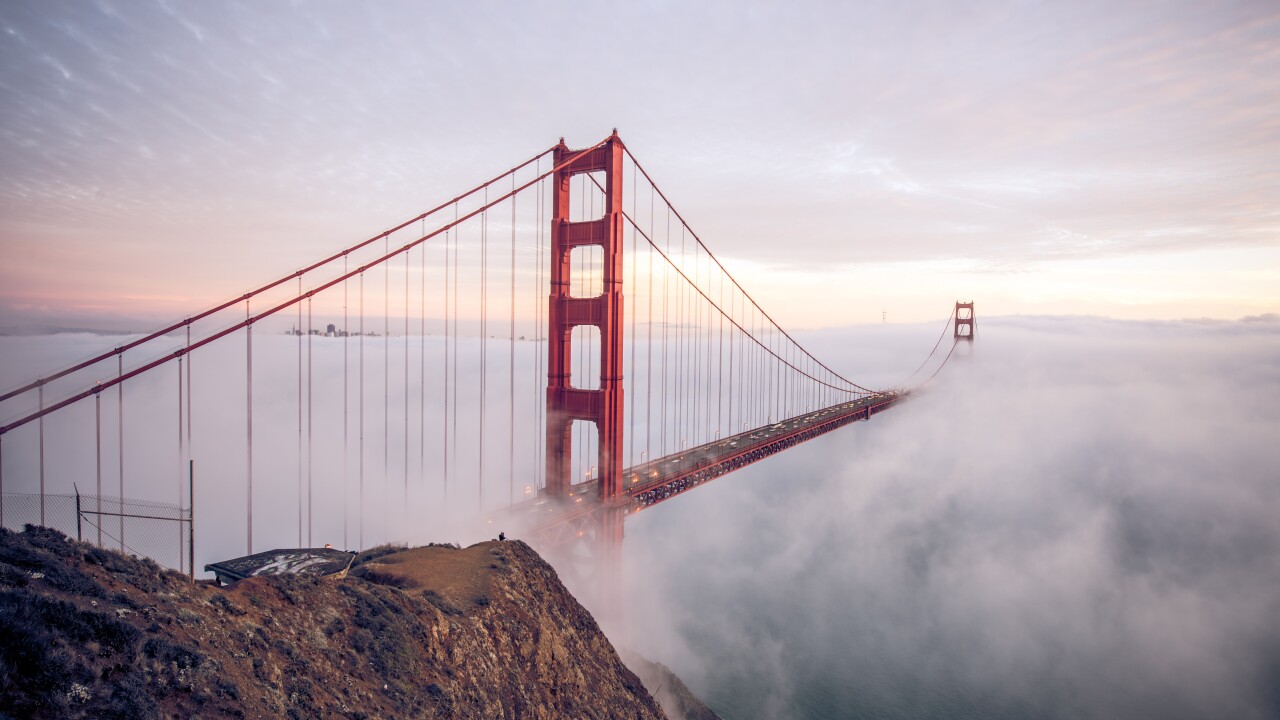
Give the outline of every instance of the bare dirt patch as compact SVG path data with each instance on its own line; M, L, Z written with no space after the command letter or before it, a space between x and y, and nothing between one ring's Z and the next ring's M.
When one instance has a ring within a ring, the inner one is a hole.
M462 549L445 546L420 547L390 554L362 566L364 571L379 576L397 578L403 583L400 587L411 588L434 593L461 608L476 603L479 598L490 598L495 583L509 561L499 541L487 541ZM390 584L384 580L374 580Z

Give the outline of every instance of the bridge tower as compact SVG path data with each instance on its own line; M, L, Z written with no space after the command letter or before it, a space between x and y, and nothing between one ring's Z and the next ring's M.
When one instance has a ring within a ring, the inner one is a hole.
M604 143L584 153L568 149L562 141L553 153L556 167L574 158L555 173L551 235L548 355L546 489L553 496L567 496L571 486L572 424L575 420L593 421L598 432L598 491L603 507L593 550L601 554L602 569L617 568L621 549L623 518L619 503L622 493L623 431L623 192L623 144L615 131ZM587 324L599 328L600 385L597 389L575 388L571 384L572 328ZM581 298L572 296L570 253L575 247L598 246L603 250L603 290L599 296ZM575 175L595 172L604 173L605 199L602 217L570 222L570 179Z
M973 342L976 323L973 301L963 302L958 301L955 306L954 338L957 342L962 341Z

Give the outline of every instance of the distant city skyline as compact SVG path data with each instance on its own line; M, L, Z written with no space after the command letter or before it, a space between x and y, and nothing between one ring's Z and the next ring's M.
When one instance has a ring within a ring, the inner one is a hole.
M615 127L701 236L783 326L796 328L941 319L955 299L977 299L981 315L1068 314L1134 318L1231 318L1280 312L1280 52L1280 7L1272 3L1023 3L859 5L842 3L580 6L548 2L506 7L389 2L373 4L125 3L7 2L0 10L0 55L8 72L0 88L0 146L7 161L0 179L0 326L140 329L195 312L377 232L556 142L590 145Z

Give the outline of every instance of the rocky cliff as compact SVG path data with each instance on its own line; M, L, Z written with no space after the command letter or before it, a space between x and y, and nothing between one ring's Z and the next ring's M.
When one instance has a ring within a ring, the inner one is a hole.
M434 546L368 558L343 578L255 577L225 589L197 585L152 563L70 540L53 531L30 527L22 534L0 530L0 717L65 718L236 717L257 718L666 718L635 674L624 665L589 613L564 589L553 569L521 541L483 543L464 549Z
M637 673L642 682L655 698L671 720L721 720L719 716L693 694L680 678L664 664L652 661L634 652L622 650L621 655L628 667Z

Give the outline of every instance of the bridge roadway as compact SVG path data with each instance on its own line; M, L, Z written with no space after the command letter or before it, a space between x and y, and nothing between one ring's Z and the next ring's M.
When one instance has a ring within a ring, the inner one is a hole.
M556 545L588 533L595 513L605 507L619 508L628 515L658 504L686 491L784 450L860 420L867 420L909 397L908 391L887 391L807 413L678 452L625 469L623 495L610 501L601 500L597 481L593 479L573 485L565 498L544 495L512 506L508 518L524 527L523 533L540 543Z

